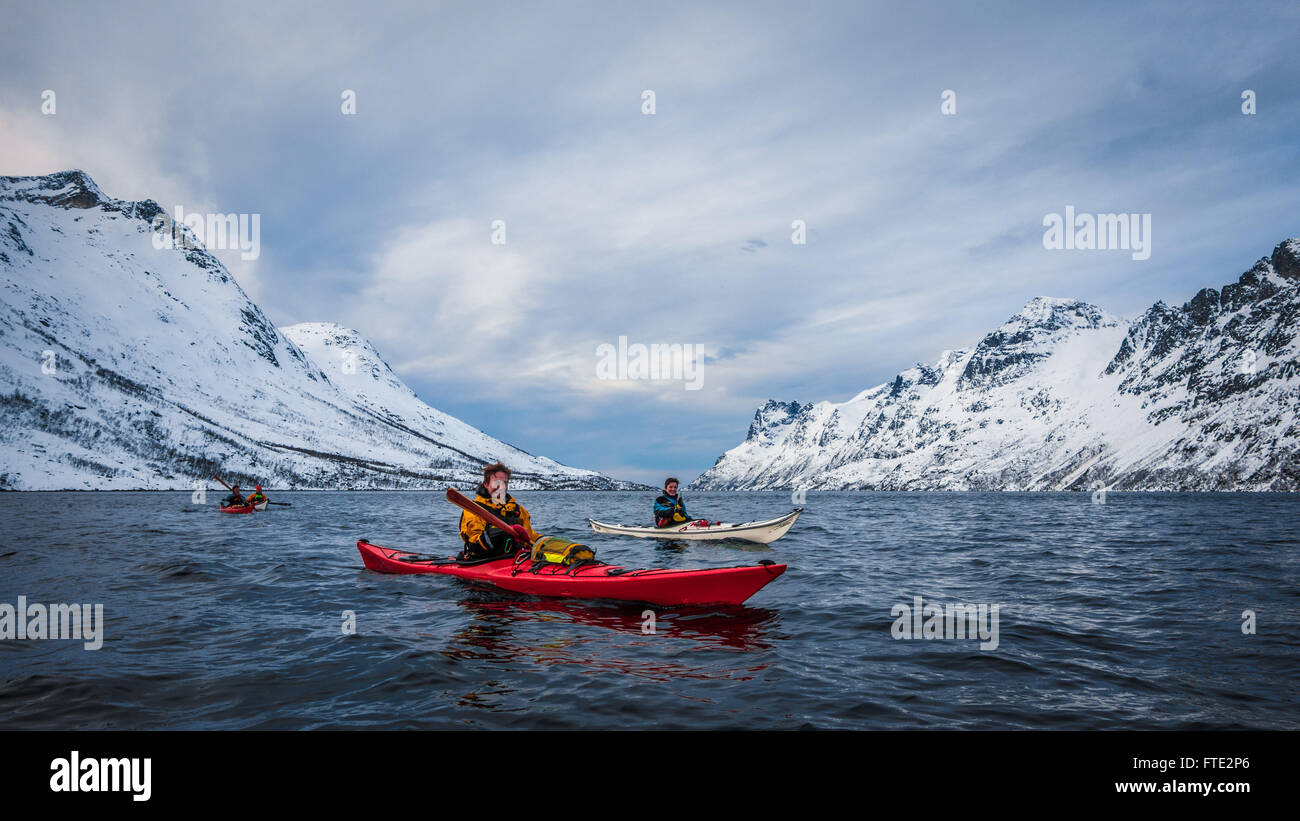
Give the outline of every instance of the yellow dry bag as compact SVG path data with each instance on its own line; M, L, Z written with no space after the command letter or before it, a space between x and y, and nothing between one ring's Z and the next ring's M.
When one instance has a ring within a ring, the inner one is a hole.
M567 566L571 565L577 562L594 560L595 554L594 550L583 544L562 539L557 537L541 536L533 545L530 558L535 562L542 562Z

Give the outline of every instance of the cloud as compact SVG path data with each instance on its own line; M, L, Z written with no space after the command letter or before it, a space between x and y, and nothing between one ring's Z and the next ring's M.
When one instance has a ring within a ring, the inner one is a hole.
M971 344L1037 294L1082 297L1121 314L1222 282L1295 229L1295 189L1288 179L1300 111L1292 4L1190 12L1179 4L1097 4L1062 17L1043 8L993 6L934 8L833 3L796 17L777 3L702 9L690 4L580 4L542 8L321 5L303 10L257 3L187 9L181 38L176 16L89 6L75 19L30 6L13 9L10 42L0 60L0 173L36 173L81 166L110 194L199 210L262 214L263 256L253 264L222 258L277 323L330 319L358 328L428 401L524 448L587 466L699 472L742 436L754 406L766 398L843 399L943 350ZM1156 243L1151 260L1043 251L1040 219L1071 204L1083 210L1152 212ZM595 348L625 335L632 342L703 345L704 387L597 380ZM58 116L39 115L40 90L59 90ZM1259 115L1238 113L1240 89L1259 91ZM957 115L940 114L942 90L957 91ZM357 92L357 116L339 111L342 90ZM792 220L807 223L807 245L791 244ZM643 91L655 92L655 114L642 114ZM493 221L504 222L506 243L493 244Z

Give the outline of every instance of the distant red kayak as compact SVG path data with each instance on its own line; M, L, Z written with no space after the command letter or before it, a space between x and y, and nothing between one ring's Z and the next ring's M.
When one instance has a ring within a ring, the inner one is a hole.
M603 564L580 566L570 574L570 568L550 564L536 573L530 572L531 562L526 560L519 564L511 557L464 565L452 558L440 559L376 545L360 539L357 546L366 568L380 572L404 574L435 573L486 583L507 591L535 596L639 602L669 606L720 604L739 605L786 571L786 565L768 562L750 566L706 569L630 569Z
M244 514L253 513L257 508L253 505L245 505L239 506L223 507L219 508L219 512L233 514Z

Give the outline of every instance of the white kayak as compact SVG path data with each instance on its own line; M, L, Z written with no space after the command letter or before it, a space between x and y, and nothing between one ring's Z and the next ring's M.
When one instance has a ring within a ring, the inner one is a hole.
M785 535L802 512L802 508L797 508L784 516L771 520L741 523L716 523L705 526L692 522L663 528L639 525L610 524L588 519L593 531L599 533L647 538L701 540L715 540L734 539L766 544L774 541Z
M263 501L259 503L254 504L253 506L256 511L265 511L269 503L269 499L268 501Z

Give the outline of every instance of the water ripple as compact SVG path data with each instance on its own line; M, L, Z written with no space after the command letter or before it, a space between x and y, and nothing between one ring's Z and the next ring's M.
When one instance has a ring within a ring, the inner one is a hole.
M295 729L300 728L768 728L1300 729L1293 682L1300 679L1299 497L1267 494L1108 494L1106 505L1092 505L1089 494L809 493L803 516L789 535L771 546L649 542L592 536L583 520L594 515L621 521L645 520L650 497L639 493L520 493L542 531L588 540L606 561L643 566L728 566L769 558L791 568L742 607L658 610L650 632L641 606L519 598L446 578L382 576L362 569L353 543L358 536L438 554L455 551L458 513L434 493L277 493L294 506L248 516L223 516L181 494L0 494L0 603L102 602L106 619L103 649L86 652L79 641L0 641L0 729L93 728ZM980 640L894 639L895 605L911 606L918 595L930 604L998 604L998 647L981 650ZM692 494L691 511L724 521L774 517L791 507L787 493ZM1257 613L1258 634L1242 633L1244 611ZM356 634L341 629L350 612Z

